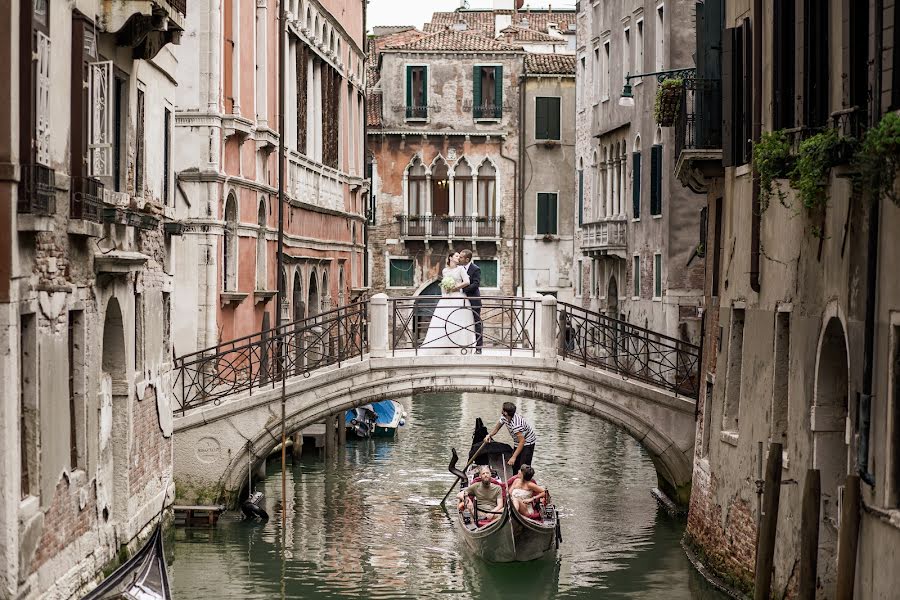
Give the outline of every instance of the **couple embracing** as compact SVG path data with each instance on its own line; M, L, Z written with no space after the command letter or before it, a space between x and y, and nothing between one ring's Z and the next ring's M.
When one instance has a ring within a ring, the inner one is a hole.
M429 324L425 339L421 347L425 354L449 354L461 348L475 348L475 354L481 354L483 342L483 333L481 315L480 284L481 272L479 267L473 263L471 250L465 249L458 252L451 253L442 272L441 288L442 296L436 305Z

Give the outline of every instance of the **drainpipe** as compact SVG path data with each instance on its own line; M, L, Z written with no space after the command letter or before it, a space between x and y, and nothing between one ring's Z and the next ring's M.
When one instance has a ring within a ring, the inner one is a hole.
M517 285L521 286L523 296L525 295L524 276L524 167L525 137L525 84L527 76L527 68L523 62L523 72L519 79L518 85L519 91L519 126L518 163L523 165L523 169L517 173L516 224L516 238L517 247L514 256L514 269Z
M761 138L762 102L762 23L763 17L762 0L754 0L753 5L752 38L753 42L752 73L754 88L752 123L752 133L753 147L757 144ZM760 275L760 240L761 218L760 188L759 173L754 169L752 180L752 186L750 276L750 285L752 290L759 293L761 288Z
M361 46L363 57L363 67L361 75L364 81L363 86L363 103L362 128L363 160L362 164L364 180L367 167L368 155L368 95L367 90L369 82L365 80L368 72L367 64L372 58L369 54L369 45L367 29L367 2L362 0L363 24ZM363 207L363 240L364 246L362 259L363 275L362 287L367 287L369 282L369 248L368 244L369 236L369 207L372 203L374 191L374 186L371 175L372 169L369 169L369 193L367 199L367 205Z

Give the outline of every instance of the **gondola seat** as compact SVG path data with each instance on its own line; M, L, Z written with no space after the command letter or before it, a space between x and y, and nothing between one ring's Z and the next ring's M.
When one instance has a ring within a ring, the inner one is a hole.
M491 478L491 482L501 487L502 495L503 499L506 500L507 492L507 484L495 478ZM480 482L480 478L476 477L469 483L476 483Z

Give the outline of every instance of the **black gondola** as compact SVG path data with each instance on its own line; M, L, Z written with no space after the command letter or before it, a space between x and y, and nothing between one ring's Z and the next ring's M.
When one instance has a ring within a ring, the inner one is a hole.
M170 600L172 597L164 552L161 521L156 527L151 537L138 552L116 570L83 598L83 600L117 600L121 599L160 600Z

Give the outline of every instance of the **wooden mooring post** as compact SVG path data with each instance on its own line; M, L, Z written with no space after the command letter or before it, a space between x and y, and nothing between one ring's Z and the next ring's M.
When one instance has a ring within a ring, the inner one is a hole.
M820 512L821 490L820 473L818 469L808 469L805 480L801 508L799 583L799 600L815 600L816 594L817 564Z
M844 489L841 522L839 531L836 600L853 600L854 594L856 561L858 546L858 538L860 522L860 477L852 474L847 476Z
M769 600L770 596L775 544L777 531L777 524L781 486L782 464L782 445L778 443L770 443L764 485L763 512L757 539L755 580L754 591L754 600Z

